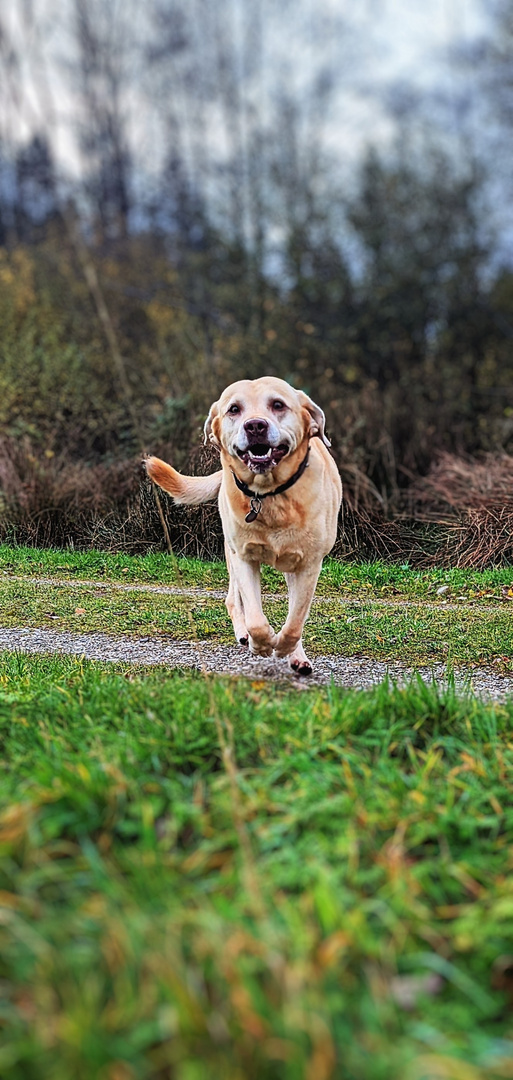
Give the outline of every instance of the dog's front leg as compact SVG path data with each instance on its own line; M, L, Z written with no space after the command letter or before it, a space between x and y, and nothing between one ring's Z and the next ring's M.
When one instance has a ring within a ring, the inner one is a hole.
M232 622L236 639L241 645L248 646L248 633L245 622L244 610L240 591L232 563L232 556L228 544L225 543L225 553L227 565L229 573L229 587L227 596L225 601L227 610Z
M286 622L276 637L275 648L277 656L288 657L289 666L301 674L310 674L312 669L310 662L302 646L302 635L304 624L308 616L322 564L322 561L302 570L292 573L285 574L289 593L289 604Z
M276 639L276 635L265 616L262 609L260 573L259 563L243 561L236 553L230 551L230 570L233 575L234 583L240 594L244 610L244 619L249 637L249 645L251 653L261 656L268 656L272 653Z

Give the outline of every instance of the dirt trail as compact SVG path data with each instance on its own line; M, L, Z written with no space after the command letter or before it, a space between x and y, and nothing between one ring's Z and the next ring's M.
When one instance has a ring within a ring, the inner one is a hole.
M332 683L349 688L366 689L380 682L388 675L399 681L407 680L415 670L399 663L384 663L365 658L326 656L315 657L314 674L306 679L300 679L289 670L285 660L252 658L245 649L235 646L215 646L210 642L190 642L148 637L134 638L97 633L78 633L28 628L0 629L0 650L6 650L42 654L74 655L98 661L145 665L166 665L171 668L182 667L201 669L211 673L247 676L254 680L286 681L299 689ZM501 676L487 668L460 670L454 678L459 689L469 688L479 696L498 701L513 692L513 677ZM446 678L445 665L438 664L414 669L427 681L435 680L443 684Z

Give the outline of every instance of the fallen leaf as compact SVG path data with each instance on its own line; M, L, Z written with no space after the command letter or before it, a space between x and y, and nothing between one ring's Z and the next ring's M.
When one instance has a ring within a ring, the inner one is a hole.
M86 609L85 609L81 607L77 607L75 610L75 614L78 615L83 615L86 613Z
M419 996L424 995L433 996L439 993L442 988L444 980L440 974L434 972L424 975L403 975L392 978L390 985L391 996L399 1007L405 1010L411 1010L415 1008Z

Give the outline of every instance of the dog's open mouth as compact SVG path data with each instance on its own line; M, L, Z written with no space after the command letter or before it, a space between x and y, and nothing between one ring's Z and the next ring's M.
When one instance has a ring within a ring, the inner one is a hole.
M245 450L237 449L237 453L246 466L252 471L256 473L262 473L267 471L278 463L288 452L289 448L288 444L284 443L274 447L264 443L260 444L255 443Z

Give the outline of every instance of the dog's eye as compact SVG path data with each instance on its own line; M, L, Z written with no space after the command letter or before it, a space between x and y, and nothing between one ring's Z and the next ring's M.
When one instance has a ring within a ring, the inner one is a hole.
M285 404L281 401L277 400L272 403L272 408L275 410L280 411L286 408Z
M229 407L228 412L230 414L234 415L240 413L240 406L234 403Z

